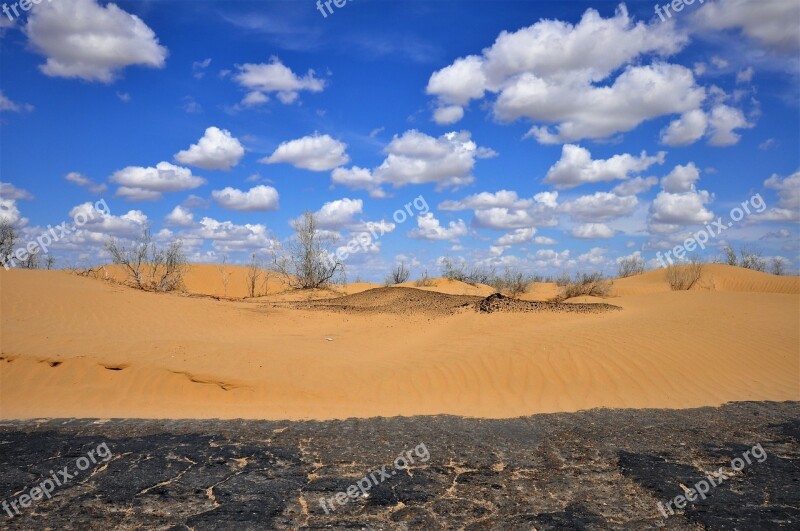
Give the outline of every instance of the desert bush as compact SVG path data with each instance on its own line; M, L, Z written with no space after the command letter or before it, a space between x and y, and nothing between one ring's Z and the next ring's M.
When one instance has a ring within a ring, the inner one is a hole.
M410 275L408 268L402 262L394 268L385 278L385 284L389 286L403 283L407 281Z
M427 270L425 270L423 274L420 278L415 281L415 287L430 287L435 286L435 282L430 278Z
M188 268L187 259L182 248L182 242L178 240L173 242L165 249L158 246L152 239L149 228L144 228L141 237L134 239L130 247L121 246L116 239L109 239L104 246L111 256L113 264L122 265L130 281L137 289L164 292L172 291L182 287L184 276Z
M473 285L482 284L490 285L496 277L496 272L494 268L483 268L479 266L474 266L468 269L464 263L457 264L449 258L442 258L442 267L443 269L442 276L450 280L456 280Z
M344 282L344 265L341 261L333 252L334 238L318 230L316 216L308 210L299 220L295 220L292 225L296 232L295 239L287 245L286 253L280 256L273 252L273 270L283 276L287 285L295 289L311 289L324 288L339 281Z
M602 273L578 273L572 279L568 273L563 273L557 280L557 284L560 289L557 299L563 300L579 296L590 296L603 297L608 295L613 285L612 281L605 278Z
M694 258L687 264L680 265L676 264L672 264L666 268L665 277L667 282L673 291L689 290L698 283L702 276L703 268L703 264L698 259Z
M489 283L497 292L502 292L510 296L515 297L528 292L530 288L530 283L534 281L534 278L519 271L514 270L506 267L502 276L495 276Z
M253 297L261 296L261 294L266 294L268 290L269 272L263 268L263 264L258 259L255 253L253 253L249 262L246 277L246 281L248 296L252 298ZM259 283L263 278L263 289L259 292Z
M618 278L625 278L643 273L645 269L645 262L639 255L633 255L620 259L618 262Z
M743 247L739 249L738 254L734 247L727 245L723 250L723 263L728 265L735 266L762 272L766 271L767 263L761 256L761 251L757 249L748 247Z
M771 273L775 275L780 276L785 275L786 271L785 262L782 257L774 257L771 262Z
M6 262L8 257L11 256L18 239L18 233L16 229L7 218L0 218L0 264L4 266L8 265Z
M231 274L226 268L227 262L227 256L223 254L221 264L216 265L219 273L220 273L221 281L223 285L224 289L224 297L227 297L227 293L229 281Z
M52 270L55 264L56 260L54 257L48 255L46 259L45 260L45 268L48 270Z

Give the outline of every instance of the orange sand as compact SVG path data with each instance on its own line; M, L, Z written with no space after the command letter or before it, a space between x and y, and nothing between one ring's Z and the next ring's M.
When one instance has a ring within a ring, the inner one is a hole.
M615 282L614 296L603 301L623 307L623 311L598 314L479 314L470 312L444 317L330 313L272 306L272 302L307 298L308 294L277 294L281 282L271 283L271 294L254 300L228 300L140 292L126 287L57 271L0 271L0 414L1 418L88 417L320 419L443 413L496 418L601 407L646 408L687 408L743 400L800 400L800 278L774 276L721 265L709 265L699 288L688 292L670 292L660 270ZM186 281L189 291L217 296L224 292L217 266L194 266ZM430 290L459 295L486 295L493 290L440 279ZM244 268L230 267L229 298L246 295ZM547 299L557 292L554 285L538 284L524 299ZM343 291L354 294L376 284L349 285Z

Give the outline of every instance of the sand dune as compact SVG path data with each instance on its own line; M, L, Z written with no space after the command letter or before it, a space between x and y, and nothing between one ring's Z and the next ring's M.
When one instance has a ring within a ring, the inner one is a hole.
M800 309L797 277L783 278L717 265L708 267L706 287L688 292L670 292L659 270L616 282L616 297L602 300L623 310L600 313L482 313L466 311L447 316L305 310L286 305L286 300L304 300L309 294L279 294L243 301L140 292L123 286L57 271L0 271L0 415L4 418L56 417L245 418L317 419L446 413L496 418L601 407L645 407L686 408L742 400L800 400ZM218 295L213 266L194 267L187 280L189 291ZM470 287L480 293L461 293L468 285L440 280L432 290L459 296L485 296L486 289ZM244 272L229 283L229 295L245 293ZM556 287L539 285L527 298L536 299ZM355 294L377 286L363 283L342 291ZM373 304L392 304L391 296Z

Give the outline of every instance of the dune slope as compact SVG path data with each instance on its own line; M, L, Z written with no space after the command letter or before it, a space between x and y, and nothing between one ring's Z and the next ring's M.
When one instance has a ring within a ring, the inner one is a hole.
M785 294L735 277L751 273L734 269L714 274L717 286L747 286L749 291L651 292L605 299L623 310L603 313L494 313L462 312L442 317L363 312L352 313L303 310L272 303L269 298L240 302L139 292L125 287L54 271L0 271L0 415L4 418L59 417L99 417L319 419L444 413L497 418L599 407L641 407L686 408L742 400L800 400L800 302L789 278ZM628 280L644 283L647 275Z

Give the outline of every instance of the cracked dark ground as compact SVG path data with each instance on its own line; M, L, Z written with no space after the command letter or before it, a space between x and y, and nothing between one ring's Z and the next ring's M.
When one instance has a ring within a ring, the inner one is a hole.
M507 420L481 420L446 416L313 422L182 420L55 420L0 423L0 500L13 501L62 466L74 468L75 460L105 441L114 456L109 462L96 464L14 518L0 513L0 528L11 529L481 529L800 529L800 403L747 403L689 410L607 410L534 416ZM655 506L683 493L681 485L689 487L759 442L769 455L765 462L755 462L711 491L706 500L692 503L675 515L664 519ZM431 460L411 467L326 516L318 501L336 494L420 443L427 445Z

